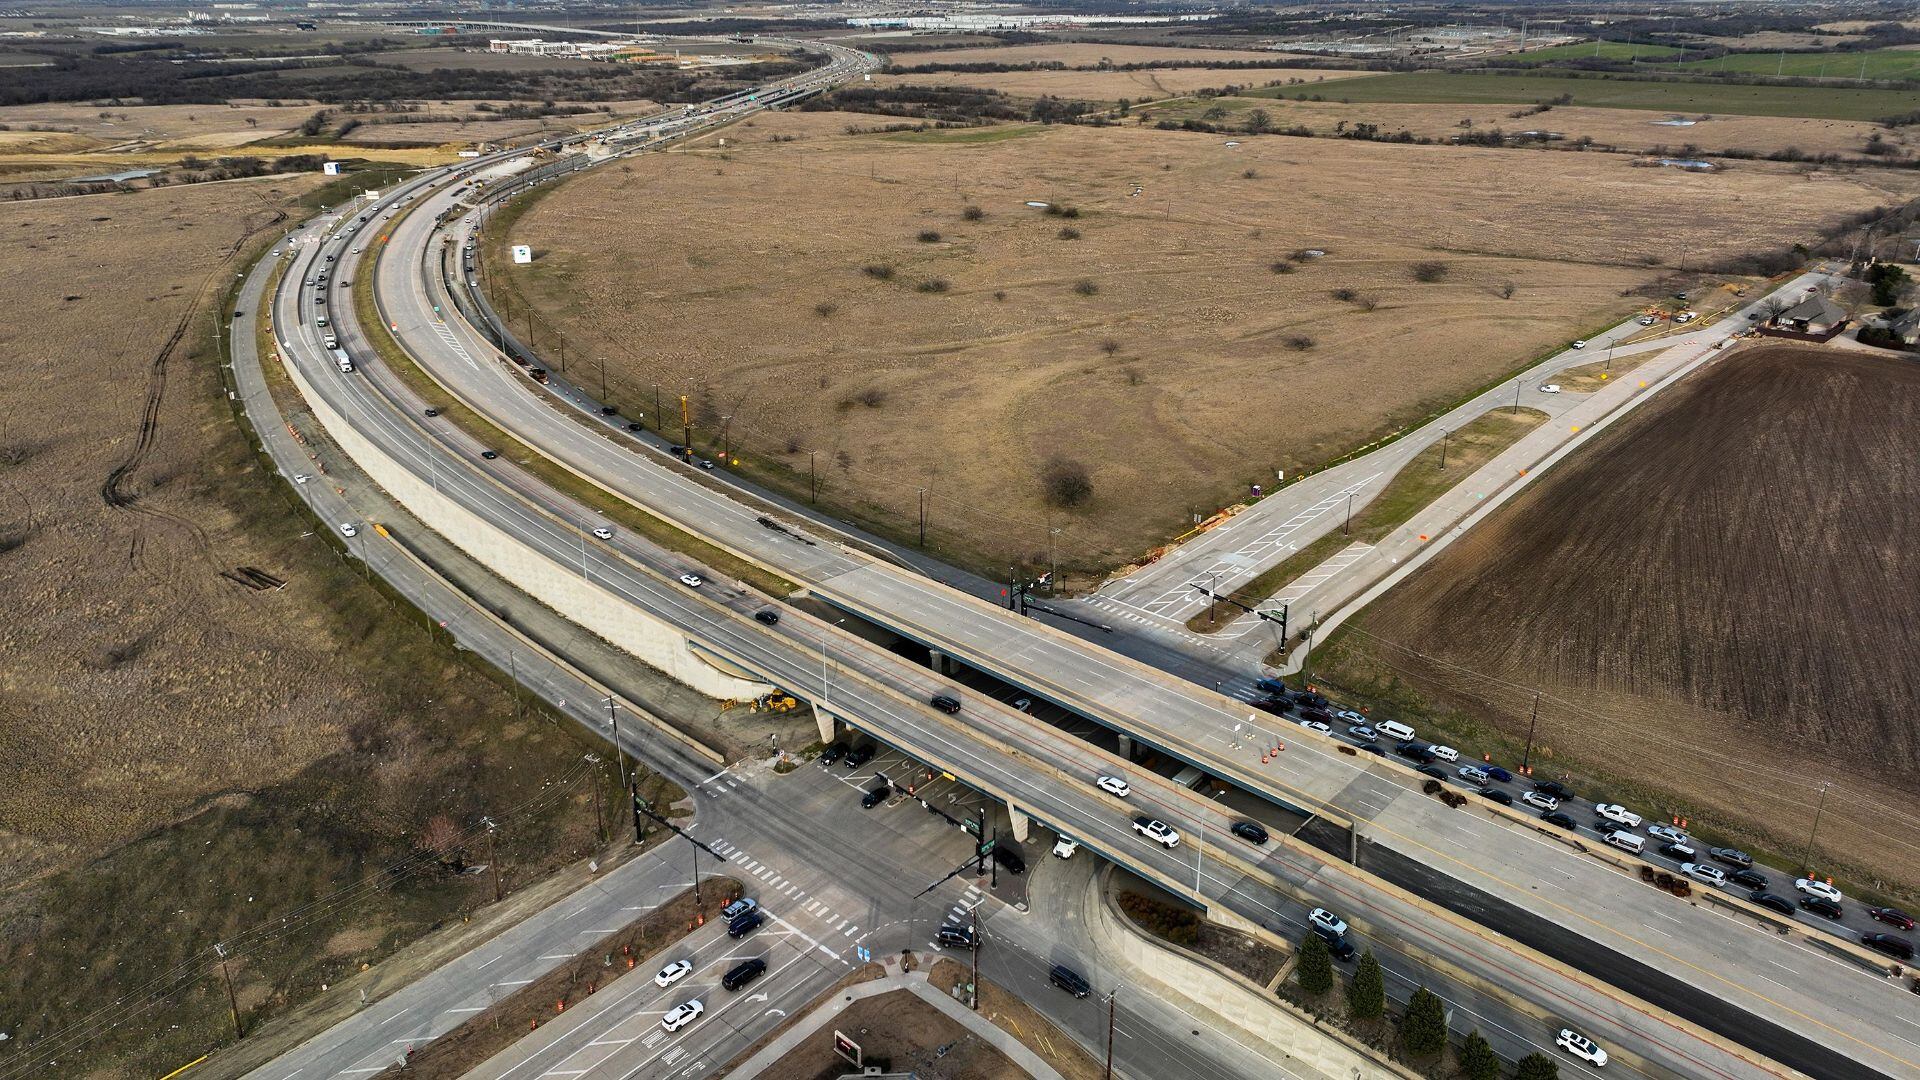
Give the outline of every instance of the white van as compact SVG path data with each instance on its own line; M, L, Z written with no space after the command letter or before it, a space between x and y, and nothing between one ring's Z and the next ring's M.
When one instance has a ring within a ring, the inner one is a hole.
M1401 722L1389 720L1376 723L1375 728L1383 736L1402 742L1413 739L1415 735L1415 729Z
M1457 762L1459 758L1459 752L1454 748L1444 745L1435 745L1430 747L1430 751L1436 759L1449 763Z
M1605 842L1634 854L1639 854L1643 851L1645 844L1645 838L1637 834L1623 830L1616 830L1607 834Z

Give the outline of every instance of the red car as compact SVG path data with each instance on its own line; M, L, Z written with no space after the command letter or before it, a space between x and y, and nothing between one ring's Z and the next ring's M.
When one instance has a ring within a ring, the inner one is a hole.
M1915 918L1899 910L1885 907L1870 908L1867 913L1874 920L1890 924L1902 930L1912 931L1915 927Z

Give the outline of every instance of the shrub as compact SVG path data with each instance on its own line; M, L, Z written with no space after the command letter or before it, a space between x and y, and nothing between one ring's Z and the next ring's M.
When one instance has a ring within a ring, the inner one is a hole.
M1051 203L1046 207L1045 214L1070 219L1077 219L1080 215L1078 208L1073 206L1055 203Z
M1293 263L1283 260L1279 260L1270 264L1270 270L1276 274L1290 274L1295 272L1296 268Z
M1343 302L1354 302L1359 296L1358 291L1351 288L1343 287L1332 289L1329 294L1333 299Z
M1111 357L1121 350L1121 345L1117 340L1109 338L1102 341L1099 346L1100 350L1105 354Z
M963 219L970 222L983 220L984 212L981 207L973 205L968 205L962 212Z
M1092 487L1087 466L1075 460L1057 455L1047 461L1042 470L1042 484L1045 497L1049 504L1063 508L1073 508L1083 504L1092 496Z
M821 301L814 306L814 310L816 314L822 317L829 317L835 314L838 309L837 304L830 301Z
M1355 299L1354 304L1364 311L1371 312L1377 309L1379 302L1378 298L1371 295L1363 294Z
M1444 279L1450 271L1450 266L1446 262L1435 260L1424 260L1413 263L1410 268L1412 275L1417 282L1426 283L1436 283Z
M893 267L883 264L869 264L863 268L863 273L870 277L880 280L889 280L893 278L895 272Z
M1076 240L1081 238L1082 234L1077 228L1069 227L1062 227L1057 234L1059 239L1066 240Z
M1092 296L1098 293L1099 289L1098 285L1090 279L1082 279L1073 285L1073 291L1082 296Z
M924 293L941 294L948 292L951 286L946 280L935 278L920 282L916 287L917 291Z
M864 406L868 408L877 408L887 400L887 392L877 387L867 387L842 399L838 404L841 409L849 409L856 405ZM797 441L790 439L790 444L797 446Z
M1500 298L1510 300L1517 292L1517 287L1515 283L1508 281L1501 284L1496 291Z
M1294 351L1306 351L1315 347L1316 343L1315 339L1310 336L1301 334L1287 336L1283 341L1285 347Z
M939 232L932 230L924 230L919 232L917 238L920 242L927 243L938 243L942 238Z
M1246 179L1256 179L1258 175L1257 171L1253 168L1247 168L1242 172L1242 177Z
M1527 1055L1519 1061L1515 1075L1515 1080L1558 1080L1558 1065L1554 1058L1541 1053L1536 1052Z
M1460 1074L1467 1080L1498 1080L1501 1072L1501 1062L1487 1039L1475 1029L1463 1043L1459 1057Z
M1198 939L1199 919L1196 914L1183 908L1135 893L1122 893L1119 898L1119 905L1129 918L1150 932L1172 943L1185 946L1191 945Z

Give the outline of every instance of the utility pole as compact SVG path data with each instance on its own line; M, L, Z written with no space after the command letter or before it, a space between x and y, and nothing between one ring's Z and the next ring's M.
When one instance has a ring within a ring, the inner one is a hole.
M231 979L227 961L227 953L223 943L216 943L214 947L219 959L219 964L229 999L232 1019L236 1038L240 1038L243 1034L236 996Z
M1117 994L1117 986L1109 994L1109 1020L1107 1032L1106 1059L1104 1074L1104 1080L1112 1080L1113 1072L1113 1051L1115 1028L1115 1001Z
M683 423L683 441L684 453L691 456L690 415L687 395L681 395L681 407Z
M604 779L595 767L591 772L590 780L596 823L595 835L599 843L605 844L607 838L605 828L604 813L602 805L602 795L600 784ZM600 760L594 754L586 754L585 759L591 765L597 766Z
M1814 846L1818 827L1824 808L1824 804L1830 785L1829 783L1822 783L1819 800L1803 863L1803 872L1811 876L1812 871L1812 862Z
M924 550L925 544L926 522L926 513L925 488L918 488L918 546Z
M1448 444L1451 434L1450 430L1443 430L1443 439L1440 459L1439 468L1444 471L1446 467L1446 459Z
M604 402L607 396L605 358L603 356L598 358L599 373L600 381L600 398Z
M617 724L617 711L619 707L615 701L613 695L609 695L606 699L610 726L619 766L621 785L623 789L628 788L628 777L622 744Z
M1530 757L1537 723L1540 692L1536 690L1532 708L1525 751L1523 756L1522 775L1530 775Z
M815 462L817 451L809 449L809 486L810 490L809 499L810 503L817 503L817 474Z
M1209 617L1208 621L1210 626L1214 625L1217 621L1216 615L1217 605L1217 572L1210 572L1208 593L1209 599Z
M1511 412L1516 415L1519 405L1520 395L1522 384L1522 379L1516 379L1515 390L1515 400Z
M482 821L487 830L489 850L488 857L488 862L494 888L494 898L497 903L502 899L503 893L497 858L497 844L496 840L497 826L489 817L483 817Z
M1350 535L1351 511L1352 502L1355 492L1350 490L1347 497L1346 504L1345 518L1343 522L1343 535Z

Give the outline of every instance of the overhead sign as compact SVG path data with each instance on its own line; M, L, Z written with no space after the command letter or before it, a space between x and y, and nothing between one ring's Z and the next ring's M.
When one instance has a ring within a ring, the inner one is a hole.
M532 251L530 245L513 245L511 249L512 261L516 264L530 264L532 260Z
M338 161L327 161L323 163L323 174L330 176L337 176L342 174L343 168L343 163Z

